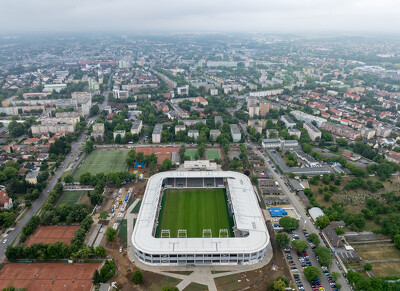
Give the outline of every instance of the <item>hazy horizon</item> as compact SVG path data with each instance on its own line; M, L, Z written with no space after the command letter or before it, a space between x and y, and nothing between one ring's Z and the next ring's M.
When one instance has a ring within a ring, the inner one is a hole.
M400 11L400 4L395 0L340 0L334 1L310 0L298 1L294 0L268 1L257 0L249 2L235 0L231 1L216 1L206 0L193 3L181 0L164 1L158 0L151 0L143 2L123 0L108 1L102 0L85 0L55 1L45 0L29 1L1 0L0 19L0 33L49 32L96 32L171 33L189 33L204 32L208 33L229 32L305 33L385 33L400 33L400 19L397 17Z

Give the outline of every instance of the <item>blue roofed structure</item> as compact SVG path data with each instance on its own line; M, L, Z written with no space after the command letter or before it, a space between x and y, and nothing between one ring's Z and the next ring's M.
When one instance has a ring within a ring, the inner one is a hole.
M270 207L269 210L271 216L274 217L282 217L287 215L287 212L281 207Z

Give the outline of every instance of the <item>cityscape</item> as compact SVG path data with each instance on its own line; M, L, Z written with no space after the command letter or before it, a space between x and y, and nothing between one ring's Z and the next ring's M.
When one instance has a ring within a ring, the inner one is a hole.
M318 13L321 30L308 29L307 23L282 25L282 29L253 29L254 24L244 25L253 12L243 9L243 30L238 28L239 22L226 30L225 15L206 23L209 16L193 15L205 21L194 24L180 18L175 22L167 15L163 21L157 18L162 7L154 7L153 25L137 13L138 26L131 31L121 28L112 21L113 16L89 24L92 14L88 15L87 29L78 17L74 26L61 15L58 22L45 16L38 22L14 24L0 33L0 290L101 290L160 290L165 291L190 290L331 290L400 290L400 39L392 27L386 30L382 23L375 29L361 21L350 28L347 20L328 27ZM385 4L376 19L392 15ZM236 11L240 5L236 2L229 11ZM196 4L184 9L199 9ZM178 22L183 30L175 29Z

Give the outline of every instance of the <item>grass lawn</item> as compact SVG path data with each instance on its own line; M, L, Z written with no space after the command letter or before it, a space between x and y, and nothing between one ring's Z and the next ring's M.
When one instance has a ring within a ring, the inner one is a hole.
M184 289L182 290L187 291L201 291L205 290L204 291L208 290L208 286L193 282L191 283Z
M57 205L64 204L74 204L78 202L84 191L65 191L57 203Z
M118 237L123 238L124 240L124 248L128 247L127 246L127 220L126 219L122 220L122 221L120 225L120 228L118 233Z
M372 260L385 259L396 258L400 258L400 250L396 248L393 246L387 246L383 247L375 246L371 245L371 247L357 247L357 245L355 245L355 249L360 255L364 260Z
M161 237L161 229L170 229L170 237L177 237L178 229L186 229L187 233L187 237L203 237L203 229L211 229L213 237L219 237L219 229L228 229L229 236L233 236L232 229L233 223L233 219L229 217L224 189L168 189L163 195L160 213L159 224L157 228L156 237Z
M372 271L375 275L376 276L399 276L400 274L400 262L387 262L383 263L372 263L372 267L373 267Z
M153 281L151 282L151 286L147 289L150 291L157 291L162 290L163 287L168 286L176 286L183 280L175 278L166 276L164 276L161 280L157 282Z
M137 213L139 212L142 200L139 200L135 206L132 210L131 213Z
M92 175L103 172L106 173L122 171L126 168L126 159L128 155L129 150L95 150L90 154L80 166L78 170L74 173L74 180L78 181L81 174L89 171Z
M233 274L235 275L231 275L220 277L215 278L214 281L218 290L224 290L228 291L232 290L243 290L246 286L247 284L246 280L241 279L241 278L240 274Z
M221 158L220 154L220 150L218 149L207 149L206 152L206 159L209 160L216 160L216 159L220 160Z
M194 159L196 152L197 154L197 150L195 149L186 149L185 154L185 156L189 156L190 158L190 160L195 160L195 157Z

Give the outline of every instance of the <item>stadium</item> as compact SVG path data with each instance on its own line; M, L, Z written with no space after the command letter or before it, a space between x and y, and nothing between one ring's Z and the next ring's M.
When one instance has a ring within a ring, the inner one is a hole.
M132 236L132 241L135 254L138 260L149 265L179 266L210 265L228 265L251 264L257 263L265 256L270 239L263 215L258 203L257 197L249 178L241 173L229 171L174 171L160 173L152 176L148 182Z

